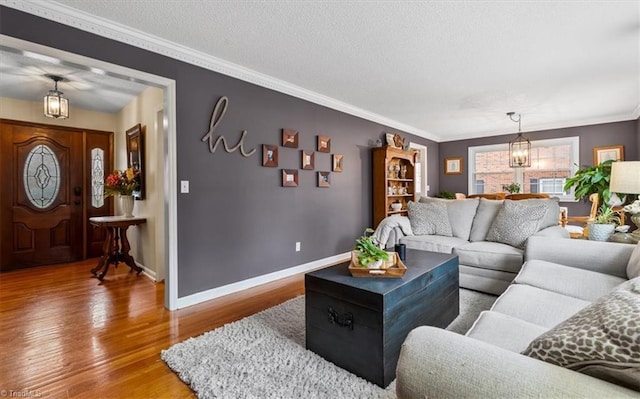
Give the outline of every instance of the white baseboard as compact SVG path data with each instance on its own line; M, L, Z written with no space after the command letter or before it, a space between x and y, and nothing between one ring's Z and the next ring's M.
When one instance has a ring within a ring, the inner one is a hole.
M220 297L271 282L298 274L307 272L339 262L348 260L351 252L347 252L296 266L283 270L252 278L216 288L179 298L177 304L179 309L197 304Z
M142 273L151 279L155 282L157 282L156 277L156 272L148 268L142 264L134 260L135 264L143 269Z

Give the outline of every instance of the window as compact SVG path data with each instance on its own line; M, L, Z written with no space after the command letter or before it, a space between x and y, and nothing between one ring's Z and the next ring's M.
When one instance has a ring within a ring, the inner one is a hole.
M548 193L551 195L564 195L566 194L563 189L566 179L564 178L561 179L558 178L554 179L540 179L539 183L540 187L540 192L544 193Z
M509 168L509 162L508 143L502 144L485 146L469 147L470 170L469 175L469 194L482 193L503 192L502 186L515 182L520 184L522 193L546 193L552 196L556 196L565 201L573 201L573 192L564 192L563 187L567 178L573 176L579 163L578 157L579 137L569 137L567 138L532 141L531 160L531 167L525 168ZM484 182L480 186L479 181Z

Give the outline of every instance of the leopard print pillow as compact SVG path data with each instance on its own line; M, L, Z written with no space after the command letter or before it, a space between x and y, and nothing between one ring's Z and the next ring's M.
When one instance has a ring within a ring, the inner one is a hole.
M570 369L640 391L640 277L626 282L552 329L535 339L522 354L550 363Z
M408 216L414 235L429 235L452 236L452 229L448 217L447 206L442 202L421 203L410 201L407 206L408 210Z

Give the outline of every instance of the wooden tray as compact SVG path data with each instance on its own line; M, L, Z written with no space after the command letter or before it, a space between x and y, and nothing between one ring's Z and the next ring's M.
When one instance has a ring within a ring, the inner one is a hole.
M357 255L352 253L352 258L348 268L353 277L367 277L390 278L401 278L406 272L407 268L400 259L397 253L393 252L394 253L389 252L391 259L384 264L382 268L376 269L371 269L359 266L357 263Z

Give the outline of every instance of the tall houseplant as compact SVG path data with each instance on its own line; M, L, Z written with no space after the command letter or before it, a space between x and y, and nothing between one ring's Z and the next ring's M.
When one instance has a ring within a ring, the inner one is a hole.
M589 197L592 193L599 193L600 202L608 203L612 194L609 188L611 173L611 165L614 160L609 160L594 166L589 166L578 170L573 177L567 179L564 188L567 191L574 187L574 197L578 200Z

